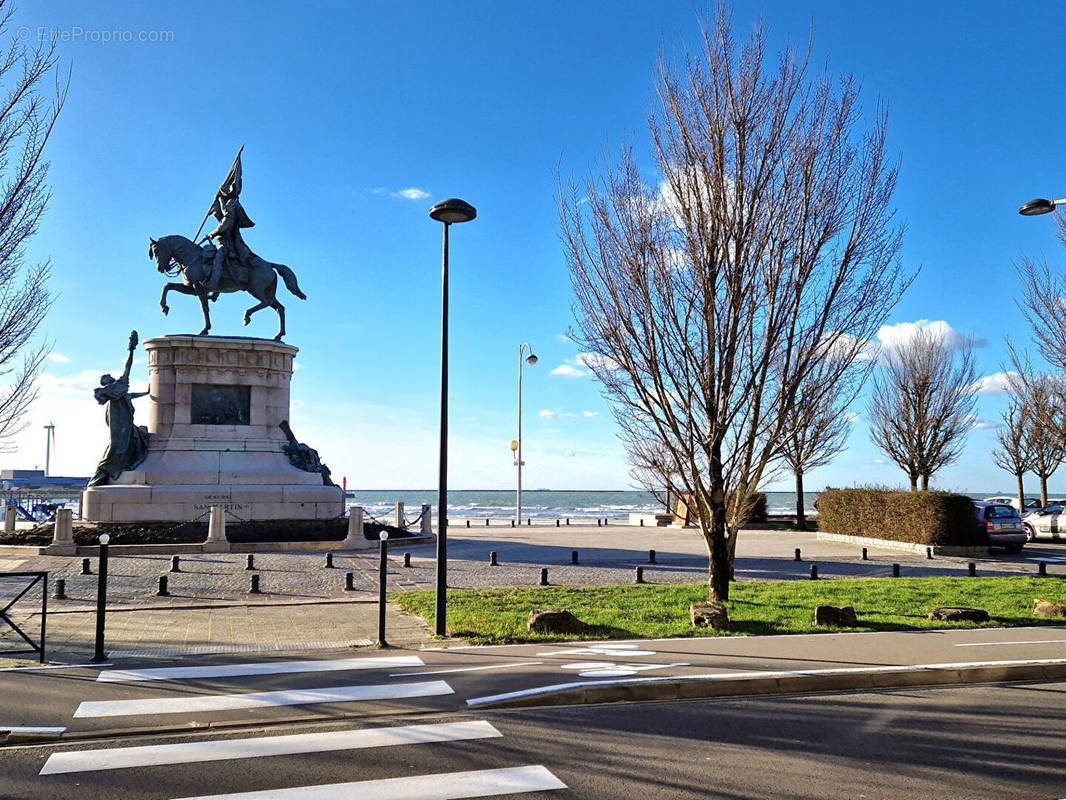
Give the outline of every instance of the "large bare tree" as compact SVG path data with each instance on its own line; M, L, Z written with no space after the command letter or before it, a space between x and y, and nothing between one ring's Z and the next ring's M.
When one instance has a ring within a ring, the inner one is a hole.
M1053 475L1066 459L1066 444L1061 435L1062 422L1066 411L1063 406L1062 382L1048 374L1029 374L1024 380L1024 400L1027 410L1027 437L1032 460L1032 470L1039 480L1042 507L1047 505L1047 480Z
M1011 399L1008 409L1002 413L1003 423L997 433L997 446L992 453L993 462L1000 468L1016 477L1019 503L1019 509L1025 509L1024 474L1034 469L1034 460L1029 438L1031 417L1028 406L1016 396Z
M797 390L795 403L790 411L785 414L780 446L781 458L795 476L796 506L796 529L806 530L806 523L803 480L806 473L818 467L826 466L844 447L852 426L845 409L853 402L869 372L863 362L857 363L852 371L827 384L825 373L835 371L832 359L818 361L807 374Z
M885 113L863 126L857 86L851 77L809 76L806 56L786 50L773 60L766 54L766 33L758 26L744 44L735 43L723 5L714 20L704 27L701 49L674 62L661 59L656 82L659 108L647 118L657 176L652 185L644 179L632 148L625 148L597 174L560 185L561 234L574 292L575 340L596 357L586 360L610 403L636 479L651 491L683 495L695 515L709 555L709 600L727 600L737 535L752 495L777 464L781 435L805 377L830 360L811 396L814 402L848 372L910 280L897 261L902 229L894 223L890 204L898 167L885 153Z
M883 367L875 373L868 411L871 426L871 438L908 476L913 491L928 489L931 476L956 460L962 452L967 434L974 424L977 373L972 343L968 342L958 349L951 346L943 332L930 327L919 327L910 339L882 352Z
M45 83L56 74L54 45L29 49L11 29L13 11L4 0L0 0L0 40L11 39L7 50L0 50L0 445L24 428L26 412L37 395L36 380L50 345L43 343L30 345L52 302L47 286L49 263L26 264L25 243L37 230L51 193L46 184L48 165L42 153L65 100L67 86L56 81L53 90L46 90Z

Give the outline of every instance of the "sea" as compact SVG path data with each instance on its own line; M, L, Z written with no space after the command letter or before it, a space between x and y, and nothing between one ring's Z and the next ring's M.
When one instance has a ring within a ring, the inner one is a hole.
M630 513L664 513L663 505L649 492L631 490L601 491L547 490L522 490L522 517L534 519L597 519L626 520ZM516 492L512 490L448 490L448 514L450 518L505 519L515 516ZM396 502L403 502L409 517L424 503L436 507L437 489L418 490L360 490L347 492L347 504L362 506L371 516L383 519L394 510ZM767 513L781 515L795 514L796 498L795 492L767 492ZM806 493L804 497L806 514L816 514L813 504L819 493Z

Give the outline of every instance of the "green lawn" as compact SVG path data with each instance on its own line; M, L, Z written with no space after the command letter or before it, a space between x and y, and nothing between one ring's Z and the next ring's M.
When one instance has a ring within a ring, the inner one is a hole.
M1066 621L1032 617L1033 598L1066 603L1066 581L1059 578L1013 577L955 578L944 577L805 581L775 581L732 584L728 610L733 630L725 633L692 628L689 616L689 604L706 599L706 585L658 586L559 587L448 591L448 633L482 645L568 639L652 638L701 635L789 634L839 630L813 627L815 605L854 605L860 625L846 630L871 631L1062 624ZM585 637L531 634L525 629L530 609L564 608L596 629ZM929 620L925 616L937 606L963 606L985 609L992 618L991 624L946 623ZM403 608L434 622L434 595L430 590L390 594Z

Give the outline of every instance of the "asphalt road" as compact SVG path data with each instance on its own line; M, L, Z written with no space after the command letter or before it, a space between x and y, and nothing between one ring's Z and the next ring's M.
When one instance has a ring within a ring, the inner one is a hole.
M422 650L340 651L249 659L238 656L129 660L113 666L0 671L0 727L61 728L65 736L141 730L173 730L222 725L265 724L307 719L368 718L388 714L416 714L484 708L516 698L540 703L545 695L574 685L595 686L623 681L650 684L675 679L698 682L796 672L866 674L901 666L924 670L933 665L1053 663L1066 667L1066 628L1059 625L1027 628L646 640L630 642L580 642ZM813 688L845 688L844 683ZM857 681L846 688L869 685Z
M1066 684L1057 683L614 705L371 719L328 725L271 727L240 733L87 741L74 745L0 748L0 797L23 800L83 800L88 797L140 800L148 798L241 798L245 800L341 800L440 800L457 797L600 798L722 798L816 798L823 800L898 798L1055 800L1066 796L1066 778L1061 743L1066 727Z

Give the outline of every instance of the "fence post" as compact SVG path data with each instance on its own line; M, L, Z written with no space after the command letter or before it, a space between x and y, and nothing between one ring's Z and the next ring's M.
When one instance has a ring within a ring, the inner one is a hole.
M424 536L432 536L432 517L431 506L427 504L422 504L421 509L421 522L420 533ZM467 527L469 527L469 520L467 520Z
M364 508L360 506L351 506L349 509L349 520L347 533L345 538L342 543L342 549L371 549L373 546L373 542L366 538L364 531Z
M225 507L216 505L210 507L209 518L208 536L203 546L203 552L226 552L230 551L230 545L226 537Z
M395 506L395 517L394 522L396 528L404 528L404 502L397 502Z
M8 505L5 507L4 528L5 533L15 533L16 513L16 508L12 505Z
M72 555L76 553L76 546L73 539L73 529L72 525L73 515L72 509L61 508L57 510L52 543L47 548L47 554L64 555Z

